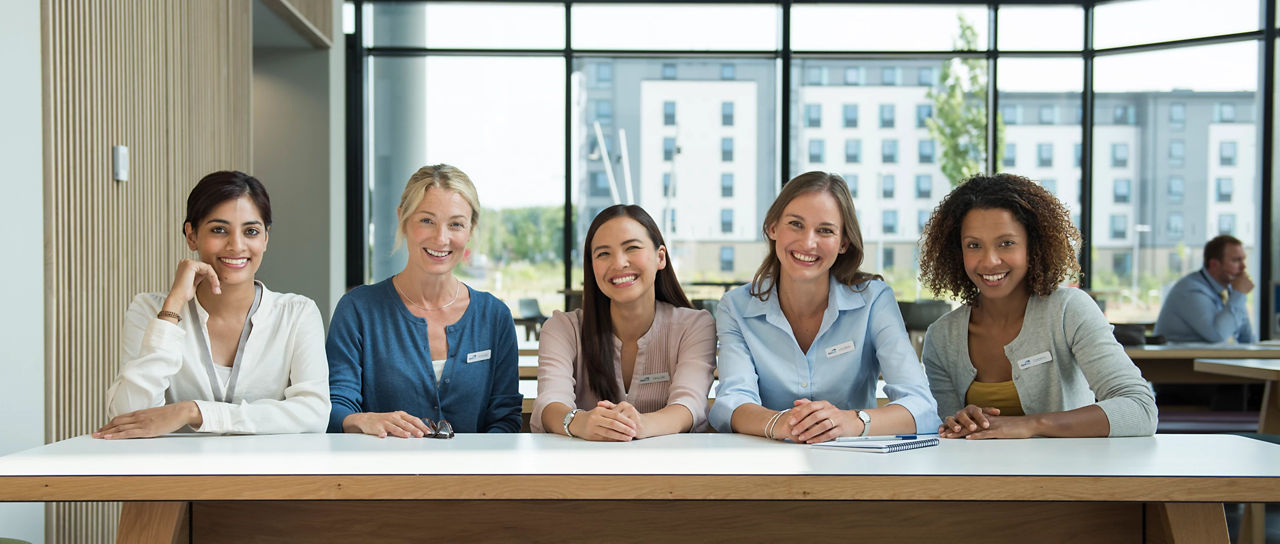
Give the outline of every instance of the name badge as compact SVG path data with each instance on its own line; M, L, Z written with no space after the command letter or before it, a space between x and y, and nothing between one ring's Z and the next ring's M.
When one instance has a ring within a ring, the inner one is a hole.
M466 362L471 363L479 361L489 360L491 356L491 350L484 350L481 351L470 353L467 356Z
M832 358L847 353L852 352L855 348L854 341L849 341L844 343L827 348L825 352L827 358Z
M639 376L639 384L645 384L665 382L670 381L670 375L666 372L651 374Z
M1028 368L1048 362L1052 360L1051 353L1047 351L1019 361L1017 362L1018 368L1024 370Z

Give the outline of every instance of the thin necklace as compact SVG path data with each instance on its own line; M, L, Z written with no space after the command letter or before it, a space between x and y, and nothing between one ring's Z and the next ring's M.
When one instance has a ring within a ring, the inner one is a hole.
M414 306L426 312L442 310L449 307L456 302L460 291L461 281L457 282L452 298L449 302L437 308L432 309L419 304L405 295L395 284L394 279L392 282L395 289L400 296Z

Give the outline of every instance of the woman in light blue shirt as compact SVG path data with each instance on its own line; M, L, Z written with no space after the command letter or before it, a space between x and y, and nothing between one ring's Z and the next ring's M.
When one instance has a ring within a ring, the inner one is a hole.
M714 427L721 432L736 432L808 443L824 442L843 436L860 436L935 431L940 424L923 369L911 345L891 289L877 276L862 272L863 244L849 189L839 175L810 171L787 182L767 213L763 227L770 249L752 282L724 295L717 312L719 389L709 417ZM890 403L876 409L876 382L883 375Z

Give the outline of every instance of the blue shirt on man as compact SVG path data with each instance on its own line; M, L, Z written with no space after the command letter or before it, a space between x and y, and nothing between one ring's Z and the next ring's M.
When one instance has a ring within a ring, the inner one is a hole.
M910 342L892 290L883 281L871 280L852 289L831 277L827 305L821 326L807 353L802 351L780 306L776 287L765 302L751 295L749 283L725 293L717 309L719 386L709 419L719 432L732 432L731 415L741 404L756 403L774 411L792 407L795 399L825 400L842 410L877 408L876 383L882 375L890 403L904 406L913 416L919 433L935 433L941 424L924 370ZM872 421L871 434L878 434Z
M337 305L326 342L332 407L327 431L341 433L343 420L352 413L404 411L419 418L448 419L456 432L520 432L522 397L518 387L518 354L513 321L508 307L491 294L469 288L470 304L458 322L445 326L448 345L447 360L438 384L431 366L426 320L411 314L398 297L390 278L376 284L357 287L342 297Z
M1217 281L1203 268L1178 280L1168 292L1155 324L1154 334L1164 336L1169 342L1197 342L1218 343L1233 339L1239 343L1251 343L1256 341L1251 325L1246 304L1246 295ZM1222 295L1224 291L1228 293L1225 303Z

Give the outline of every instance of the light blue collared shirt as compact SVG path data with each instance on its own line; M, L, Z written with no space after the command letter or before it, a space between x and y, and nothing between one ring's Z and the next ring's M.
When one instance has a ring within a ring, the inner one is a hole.
M933 433L941 425L923 368L910 342L892 290L882 281L873 280L860 285L858 291L831 278L828 302L820 328L807 354L802 351L779 304L776 287L765 302L749 294L750 285L739 286L725 294L717 309L719 387L709 417L712 425L720 432L732 432L731 416L742 404L755 403L776 411L792 407L795 399L825 400L842 410L876 408L876 380L882 375L890 403L905 406L915 419L918 433Z
M1251 343L1257 341L1253 333L1246 303L1246 295L1216 281L1203 268L1182 278L1172 286L1166 295L1155 325L1154 333L1163 336L1170 342L1203 342L1218 343L1233 338L1239 343ZM1220 294L1225 288L1229 293L1227 303L1223 303Z

